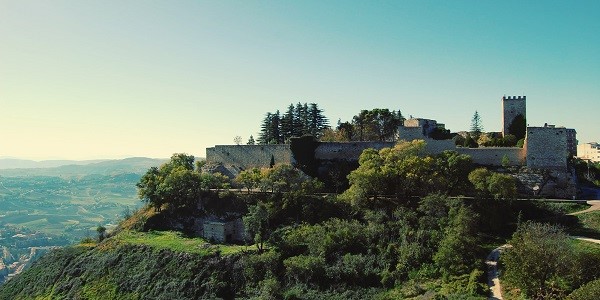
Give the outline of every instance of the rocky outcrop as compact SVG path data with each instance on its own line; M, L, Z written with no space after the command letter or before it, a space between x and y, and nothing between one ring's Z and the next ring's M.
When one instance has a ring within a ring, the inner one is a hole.
M573 171L553 170L544 170L536 169L522 168L516 172L510 174L519 180L518 189L520 194L535 196L541 196L553 198L573 199L573 197L577 195L577 188L576 177Z

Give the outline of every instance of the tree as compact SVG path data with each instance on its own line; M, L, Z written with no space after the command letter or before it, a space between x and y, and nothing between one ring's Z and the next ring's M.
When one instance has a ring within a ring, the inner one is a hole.
M247 188L248 194L253 189L258 187L260 183L261 179L261 174L260 169L256 168L251 168L253 169L245 170L241 171L236 177L234 181L243 187Z
M341 133L344 137L343 141L351 141L354 135L354 126L349 122L344 122L342 123L339 119L338 122L337 131Z
M200 198L202 189L201 184L201 174L179 166L172 170L167 174L159 185L158 190L159 193L163 199L167 199L169 203L175 207L190 206L197 202Z
M236 145L240 145L242 143L242 139L241 136L235 136L234 138L234 142Z
M314 103L310 103L307 110L307 121L308 127L307 133L313 135L316 139L320 138L322 134L325 129L329 128L329 122L327 118L323 114L323 110L318 107L318 104Z
M426 143L422 140L415 140L410 142L403 141L399 142L392 148L385 148L378 151L373 149L364 150L359 159L359 167L348 175L350 187L341 197L359 204L360 200L370 199L377 200L380 195L386 195L393 196L397 199L408 196L426 195L430 192L439 191L449 193L461 189L461 180L464 182L471 167L471 160L469 156L461 155L452 151L445 152L437 156L422 155Z
M465 147L472 148L477 148L478 146L477 142L471 137L471 134L467 134L466 138L465 138L463 146Z
M329 120L323 114L323 110L319 108L317 103L303 103L298 102L296 105L292 104L289 105L286 112L281 116L279 110L274 113L267 113L264 118L261 127L261 132L258 139L260 144L277 144L288 143L290 138L309 134L319 138L328 127Z
M483 127L480 115L479 115L478 111L475 111L471 121L471 133L473 136L475 140L479 139L480 134L483 132Z
M264 242L268 239L269 233L269 214L265 203L259 202L255 205L248 207L249 212L243 217L243 221L246 231L247 237L251 239L256 245L258 252L262 253L264 249Z
M105 239L106 235L106 228L104 226L98 225L98 227L96 229L98 236L98 242L100 242Z
M521 114L520 114L515 117L511 123L508 128L508 133L515 136L516 140L519 140L525 138L527 124L526 126L526 121L525 117Z
M280 127L280 121L279 110L275 113L267 113L264 118L261 127L261 131L258 140L260 144L277 144L281 139L280 130L279 125Z
M160 166L160 168L152 167L143 175L137 185L139 198L155 208L159 212L164 204L169 203L176 207L191 204L199 199L200 185L200 171L194 171L194 156L181 153L172 154L170 161Z
M251 134L248 140L247 145L255 145L256 143L252 135Z
M512 247L507 249L502 256L502 261L505 266L505 275L506 280L520 288L525 295L533 299L543 299L560 298L561 288L565 280L569 280L568 275L573 265L573 252L570 246L568 237L561 227L555 225L527 222L520 225L509 242Z
M516 180L515 178L509 175L492 172L484 168L478 168L469 173L468 178L478 192L479 191L481 196L486 197L491 196L496 199L515 199L517 195Z
M136 185L138 189L138 197L146 202L150 205L154 207L156 211L160 211L162 206L165 202L163 195L158 192L158 186L162 180L160 172L157 167L151 167L141 178L139 182Z
M433 258L435 262L440 268L444 276L453 275L461 275L469 272L476 264L479 249L477 235L477 215L470 209L464 206L461 206L450 210L449 216L451 221L448 227L447 226L439 247Z
M378 108L370 110L363 110L357 115L353 117L352 124L354 128L354 132L358 135L353 138L362 141L385 141L394 140L396 136L398 126L402 125L403 121L403 118L401 114L394 111L390 111L387 109L381 109Z

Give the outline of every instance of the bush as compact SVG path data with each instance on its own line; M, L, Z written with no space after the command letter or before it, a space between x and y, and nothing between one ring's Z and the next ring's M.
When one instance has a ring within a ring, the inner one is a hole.
M583 285L571 293L566 299L569 300L583 300L596 299L600 299L600 278Z

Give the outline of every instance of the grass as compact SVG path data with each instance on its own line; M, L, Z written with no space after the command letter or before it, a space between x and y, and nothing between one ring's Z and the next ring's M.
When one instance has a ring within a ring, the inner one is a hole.
M233 254L244 251L253 250L252 246L228 245L216 245L208 243L205 239L199 238L190 238L182 236L181 233L173 231L161 231L139 232L124 230L112 238L114 243L123 244L129 244L144 245L159 249L165 249L177 252L191 253L203 255L212 255L218 253L225 255Z
M579 222L578 226L569 229L569 234L577 236L583 236L591 238L600 239L600 211L593 211L591 212L575 215Z
M597 211L594 211L577 215L577 217L584 228L587 228L600 232L600 211L596 210Z
M588 252L593 253L596 255L600 255L600 244L594 243L587 241L578 240L574 239L571 239L571 243L576 251L583 252Z
M584 210L590 207L590 205L579 203L552 202L548 202L544 204L553 211L562 213L567 214L576 212Z

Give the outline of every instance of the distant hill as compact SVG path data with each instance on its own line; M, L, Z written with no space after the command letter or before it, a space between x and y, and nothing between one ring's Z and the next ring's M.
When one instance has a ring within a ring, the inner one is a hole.
M101 160L79 161L45 161L39 162L14 159L0 159L0 176L14 177L21 176L45 176L68 177L77 177L95 174L100 175L113 175L127 173L143 174L151 167L155 166L157 167L169 160L165 159L159 159L139 157L134 157L118 160ZM6 168L9 166L20 166L16 168Z
M102 162L108 160L84 160L80 161L72 160L46 160L40 161L28 160L13 158L0 158L0 169L13 169L36 168L52 168L67 165L86 165L88 164Z

